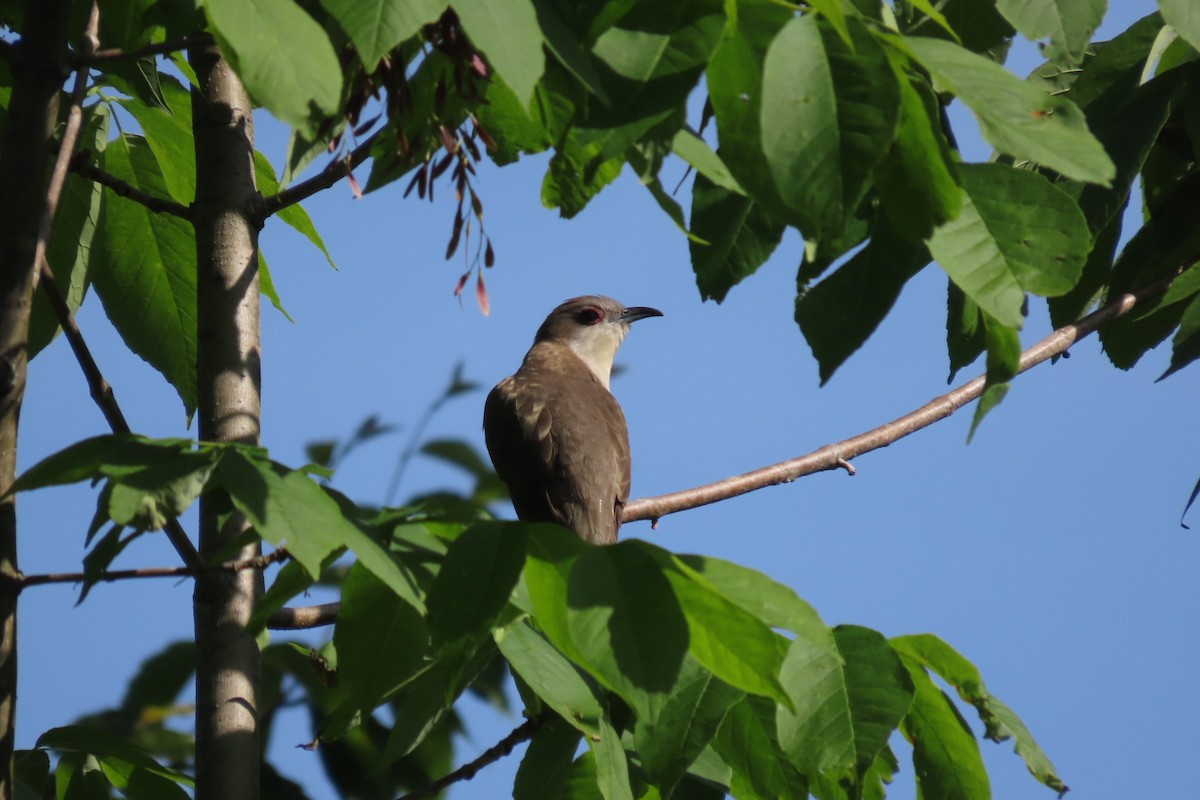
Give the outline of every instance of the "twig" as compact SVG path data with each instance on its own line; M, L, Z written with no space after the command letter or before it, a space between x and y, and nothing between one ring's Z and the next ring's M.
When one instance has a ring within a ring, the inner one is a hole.
M16 583L19 590L32 586L65 583L77 583L89 580L97 582L111 582L130 579L191 577L201 574L225 572L234 573L250 569L264 569L272 564L286 559L289 555L286 548L280 547L267 554L247 559L193 567L163 567L105 571L92 576L85 572L35 574L31 575L19 575L8 578Z
M910 413L867 432L818 449L806 455L706 485L668 494L631 501L624 509L621 521L656 520L666 515L709 504L773 485L790 482L809 474L848 466L849 460L868 452L885 447L952 414L960 408L980 396L985 386L985 376L980 376L937 398ZM1180 265L1168 274L1133 292L1125 294L1075 323L1059 329L1023 352L1019 361L1018 374L1066 351L1072 344L1134 308L1137 304L1164 293L1176 277L1190 265Z
M89 387L90 395L99 408L114 433L131 433L130 428L116 399L112 388L105 378L94 360L53 273L44 257L40 263L40 285L73 352ZM164 533L189 568L198 569L203 567L203 562L195 547L177 519L171 518L164 527Z
M413 791L400 796L397 800L419 800L433 796L452 784L471 779L483 768L510 754L517 745L532 738L543 723L540 719L535 717L527 720L474 760L460 767L452 772Z
M363 141L347 155L331 161L316 175L268 197L263 198L256 209L258 216L262 220L331 186L350 173L366 159L379 135L378 131Z
M189 208L169 198L164 198L149 194L101 169L88 160L85 153L81 152L71 162L71 170L114 191L118 195L139 203L152 211L170 214L190 221L191 215Z
M44 261L55 218L82 123L82 103L87 90L88 74L87 69L79 69L76 74L70 97L70 103L60 145L46 191L46 197L39 224L33 264L35 286L40 266ZM82 51L85 55L94 52L98 44L99 14L98 2L92 1L82 43Z
M211 45L214 40L211 34L200 33L187 35L177 39L149 45L129 51L118 48L99 50L93 53L83 53L77 58L75 63L76 67L86 66L125 59L135 59L185 50L195 47Z
M282 608L269 615L266 627L273 630L290 630L307 629L326 626L334 624L340 611L340 601L318 605L286 608Z
M819 449L803 456L709 484L673 493L634 500L625 506L622 522L651 520L655 527L662 516L716 502L770 486L793 481L808 474L835 469L845 469L850 476L856 472L849 459L886 446L951 414L980 395L985 385L985 378L980 376L906 415L873 430ZM1125 294L1075 323L1059 329L1026 350L1021 355L1018 374L1064 352L1073 344L1114 319L1127 313L1140 303L1164 293L1171 284L1190 264L1186 264L1133 292ZM275 629L306 628L335 623L339 604L280 609L271 616L268 626Z

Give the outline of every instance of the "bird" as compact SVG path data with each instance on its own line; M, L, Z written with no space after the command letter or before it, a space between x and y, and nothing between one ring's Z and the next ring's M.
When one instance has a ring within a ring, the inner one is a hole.
M507 484L517 516L520 520L556 522L569 528L584 540L597 544L615 544L630 490L631 462L627 424L621 408L609 388L614 356L634 321L663 315L658 309L640 306L628 307L606 296L590 295L569 299L555 308L542 323L519 369L494 387L485 400L483 422L487 450L499 476Z

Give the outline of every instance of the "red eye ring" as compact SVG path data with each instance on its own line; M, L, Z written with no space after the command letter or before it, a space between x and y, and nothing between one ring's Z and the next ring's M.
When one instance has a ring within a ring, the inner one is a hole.
M593 325L603 321L604 315L601 309L594 307L589 307L580 311L577 317L578 321L582 324Z

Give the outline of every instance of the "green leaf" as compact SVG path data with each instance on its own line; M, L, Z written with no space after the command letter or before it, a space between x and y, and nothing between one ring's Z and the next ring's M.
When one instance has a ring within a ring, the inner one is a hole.
M108 502L109 517L116 523L133 527L139 530L160 530L169 520L179 516L193 503L203 490L220 457L220 451L209 450L196 452L180 452L173 459L157 463L151 467L124 475L112 482Z
M529 108L535 88L544 71L543 35L533 3L529 0L454 0L453 6L465 31L472 41L483 53L496 71L513 90L523 107Z
M181 640L169 644L143 661L134 677L130 680L121 703L121 711L132 716L137 716L148 710L165 709L171 707L190 682L195 671L195 643L191 640Z
M950 365L950 371L947 382L952 382L960 369L970 365L986 350L986 335L983 317L977 305L952 281L947 280L947 346Z
M502 80L493 80L488 82L485 94L486 102L478 106L474 112L477 122L488 132L496 146L488 149L488 155L496 164L502 166L517 161L522 154L543 152L553 145L553 139L541 121L522 105L513 92ZM543 89L539 89L539 98L548 92Z
M930 261L930 255L925 246L897 235L885 224L876 224L874 234L868 244L853 255L831 275L798 296L795 305L795 319L818 362L821 385L825 384L845 361L865 343L891 309L905 284Z
M775 633L761 620L722 595L697 572L664 551L651 551L649 545L643 545L661 564L674 566L664 572L686 617L689 635L688 648L692 656L716 677L736 688L752 693L767 696L786 706L791 703L778 677L788 641Z
M320 122L334 115L339 107L342 84L341 68L329 37L317 22L292 0L204 0L205 11L223 52L252 96L282 121L299 129L311 138L315 135Z
M279 465L248 455L244 450L232 450L223 458L216 474L234 504L251 522L260 536L278 546L286 544L291 555L315 578L320 576L324 557L342 547L349 548L364 566L384 582L390 589L420 612L425 613L425 605L413 578L380 544L348 517L334 495L302 471L289 471Z
M435 647L460 639L480 637L488 633L506 606L522 571L526 556L526 534L521 528L506 523L493 522L477 524L469 528L451 544L427 598L430 632Z
M1002 325L984 314L985 338L987 350L987 367L984 390L977 404L968 435L969 444L984 417L1000 403L1008 392L1010 380L1018 373L1021 351L1021 345L1017 329Z
M74 313L82 303L88 286L88 267L91 258L93 238L102 212L103 186L70 172L63 190L46 253L53 274L70 311ZM32 359L55 337L60 329L57 317L43 291L34 292L28 336L28 358ZM99 104L85 112L85 126L80 135L82 144L96 154L102 154L108 142L110 116L107 106Z
M942 129L940 119L941 107L926 80L907 74L894 58L890 58L900 89L901 112L896 140L880 164L876 178L882 209L895 231L914 241L927 239L935 227L957 216L961 207L963 193L958 181L954 155Z
M182 772L160 764L146 752L120 737L100 728L82 725L75 725L50 729L38 738L36 746L41 749L90 754L99 760L106 776L113 785L130 795L128 791L132 784L134 790L151 788L165 792L158 797L171 798L187 798L187 793L180 787L195 787L193 779ZM136 797L153 797L148 792L140 791Z
M1092 241L1081 211L1068 195L1039 174L999 164L960 165L959 172L965 193L960 215L937 229L928 243L931 254L959 287L986 313L1007 327L1020 328L1023 322L1022 308L1026 290L1044 296L1064 294L1078 281Z
M902 731L913 747L913 761L918 793L922 798L969 798L973 800L991 800L991 788L976 739L951 699L935 685L919 664L905 657L904 662L910 674L915 691L912 706L902 724Z
M41 800L46 794L46 790L49 783L50 764L48 755L42 750L18 750L14 752L13 768L14 800Z
M653 719L677 679L688 645L688 621L661 566L634 540L603 547L589 547L579 555L571 569L567 593L567 617L570 638L585 667L604 684L618 693L637 711L640 718Z
M986 727L985 736L997 742L1013 737L1016 752L1024 761L1031 774L1042 783L1061 794L1067 791L1067 786L1057 775L1050 760L1037 744L1023 722L1006 706L988 692L976 667L953 648L931 633L892 638L892 646L906 659L918 662L927 669L931 670L955 688L961 698L975 707Z
M606 105L610 103L610 99L602 84L601 79L593 63L592 58L579 42L571 28L561 16L553 0L533 0L540 27L545 38L546 46L559 62L591 93L601 100Z
M158 106L152 106L135 100L121 101L121 106L136 119L144 134L150 149L154 154L164 181L172 198L183 205L190 205L195 198L196 166L192 121L190 90L173 77L163 75L160 82L165 104Z
M263 252L260 247L258 254L258 272L260 293L267 298L276 309L290 322L296 323L283 306L275 286Z
M1107 4L1106 0L997 0L996 7L1022 35L1033 41L1048 39L1048 43L1041 48L1048 59L1066 66L1074 66L1081 62L1092 35L1103 19Z
M600 735L587 740L595 761L596 772L595 781L604 800L633 800L634 796L630 786L629 764L619 734L606 718L600 718Z
M403 41L417 34L423 25L437 21L449 4L449 0L407 0L403 2L388 0L320 0L322 6L338 22L354 44L367 73L374 72L381 58Z
M1180 320L1180 324L1173 340L1171 361L1169 367L1158 380L1168 377L1191 363L1200 357L1200 297L1196 297L1188 304Z
M935 88L952 92L977 115L982 136L1001 152L1020 160L1028 160L1052 169L1069 178L1086 182L1108 184L1115 175L1115 167L1101 144L1091 133L1079 108L1066 98L1053 96L1022 80L994 62L949 42L919 37L906 37L901 44L935 78Z
M873 171L895 138L900 105L899 88L882 47L862 23L852 19L853 48L814 15L792 17L773 40L763 62L762 93L762 150L780 198L808 240L822 240L838 236L866 192Z
M693 183L691 221L693 234L708 243L689 241L693 269L702 299L714 299L721 303L730 289L757 270L778 246L786 226L770 214L752 198L715 183L700 171Z
M13 484L11 492L25 491L103 477L118 478L170 463L195 444L191 441L179 439L155 440L132 434L107 434L79 441L45 458L23 473Z
M359 563L350 569L342 589L342 603L333 637L338 656L339 685L346 685L352 698L364 712L373 709L413 677L421 666L428 642L425 620L416 610Z
M732 787L736 797L782 798L803 798L808 796L807 781L785 756L776 737L775 704L765 698L748 695L729 709L713 743L722 760L733 769ZM741 786L753 793L738 790Z
M111 787L98 762L83 753L77 752L67 752L59 758L55 771L55 795L58 800L110 800L112 795Z
M105 189L105 212L98 230L88 272L107 314L129 348L156 368L178 392L189 418L197 405L196 374L196 255L194 235L191 224L174 216L152 212L141 204L117 196L111 189ZM169 195L156 159L144 138L126 135L110 142L104 153L103 168L117 178L152 195L163 197Z
M564 795L564 788L581 736L578 730L559 722L552 722L541 727L533 737L517 771L514 783L513 800L560 800Z
M845 676L851 720L854 730L855 769L860 776L866 772L886 746L888 739L906 715L913 700L913 685L900 659L885 638L875 631L857 626L844 625L834 628L834 636L845 663Z
M1186 40L1195 48L1200 49L1200 10L1192 0L1159 0L1159 7L1165 22L1170 25Z
M675 133L671 143L671 150L711 183L736 194L745 195L744 191L737 182L720 156L710 148L707 142L689 128L683 127Z
M639 720L634 735L634 743L647 777L659 790L663 797L669 797L690 766L714 737L728 710L746 694L717 679L692 658L685 659L679 680L655 720Z
M599 721L604 712L591 689L571 664L548 642L523 621L495 633L495 638L500 650L516 674L551 708L568 723L583 734L593 737L600 735Z
M528 526L527 556L524 577L536 623L560 652L582 667L585 662L573 643L567 612L568 580L575 562L589 545L572 532L557 525L542 523Z

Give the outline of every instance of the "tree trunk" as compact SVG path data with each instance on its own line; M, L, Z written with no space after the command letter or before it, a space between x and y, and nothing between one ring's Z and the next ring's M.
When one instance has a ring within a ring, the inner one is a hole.
M27 336L35 270L34 258L40 221L45 205L47 165L56 116L57 98L64 79L62 69L67 31L67 3L62 0L28 0L23 35L12 62L14 84L0 154L0 498L0 579L0 647L0 800L11 800L14 794L12 759L14 749L17 678L17 603L19 587L13 580L18 574L15 499L6 495L15 478L19 414L27 375Z
M260 373L259 286L257 267L257 229L248 212L256 193L253 163L253 124L251 104L244 88L216 47L193 50L189 58L200 84L192 93L198 191L193 209L197 248L199 434L205 441L259 443ZM259 790L260 739L258 726L259 648L244 628L262 591L262 574L255 569L238 572L206 574L197 579L194 604L197 663L196 755L197 800L254 800ZM248 527L239 513L222 518L223 510L206 497L200 504L200 553L205 560L222 550ZM223 557L234 559L253 557L260 551L256 543Z

